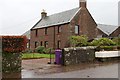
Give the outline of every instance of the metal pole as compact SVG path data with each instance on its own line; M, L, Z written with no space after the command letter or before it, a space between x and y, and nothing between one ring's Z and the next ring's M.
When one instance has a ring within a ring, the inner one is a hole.
M50 64L52 63L51 58L51 48L50 50L50 62L47 63Z

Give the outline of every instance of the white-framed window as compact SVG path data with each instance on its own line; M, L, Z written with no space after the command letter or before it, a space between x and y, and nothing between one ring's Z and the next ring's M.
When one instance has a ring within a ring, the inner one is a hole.
M79 34L79 25L75 25L75 34Z
M45 35L49 34L48 33L47 30L48 32L48 28L45 28Z
M35 41L35 47L36 49L39 45L39 42Z
M48 41L45 41L44 45L46 49L48 46Z
M61 45L61 41L59 40L57 43L57 48L60 49Z
M61 26L59 24L58 29L58 33L61 33Z

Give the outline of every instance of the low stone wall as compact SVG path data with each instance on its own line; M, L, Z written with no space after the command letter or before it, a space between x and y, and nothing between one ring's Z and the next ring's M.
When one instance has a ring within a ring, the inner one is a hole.
M21 78L21 62L22 58L21 60L21 54L19 53L2 53L2 77L5 78Z
M64 48L62 52L62 64L64 65L68 65L79 64L85 62L89 62L94 61L95 57L95 48L93 47L79 47L77 48Z

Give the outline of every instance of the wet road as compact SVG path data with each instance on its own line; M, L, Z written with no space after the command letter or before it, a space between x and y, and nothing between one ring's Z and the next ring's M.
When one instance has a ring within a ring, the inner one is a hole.
M33 66L35 67L30 67L31 64L27 65L29 66L29 68L25 66L22 67L26 67L22 70L22 78L118 78L118 65L120 62L110 62L108 63L90 63L86 64L84 63L79 65L69 66L65 67L64 65L64 67L59 65L55 65L51 64L53 65L45 64L45 62L43 66L41 63L42 66L36 64L36 65Z
M115 64L114 65L104 66L106 67L102 66L103 67L90 68L88 69L75 71L62 73L56 74L52 74L40 76L38 77L47 78L52 78L50 77L55 78L118 78L118 67L117 66L119 65Z

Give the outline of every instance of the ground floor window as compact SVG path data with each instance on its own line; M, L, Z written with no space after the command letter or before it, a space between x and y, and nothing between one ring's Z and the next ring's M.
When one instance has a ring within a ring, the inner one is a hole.
M44 45L46 49L48 46L48 41L45 41Z
M30 39L27 43L27 48L30 48Z
M117 36L120 37L120 34Z
M57 43L57 48L60 49L61 45L61 41L59 40Z
M41 40L41 46L43 46L43 42Z
M35 47L36 49L39 45L39 42L36 41L35 43Z

